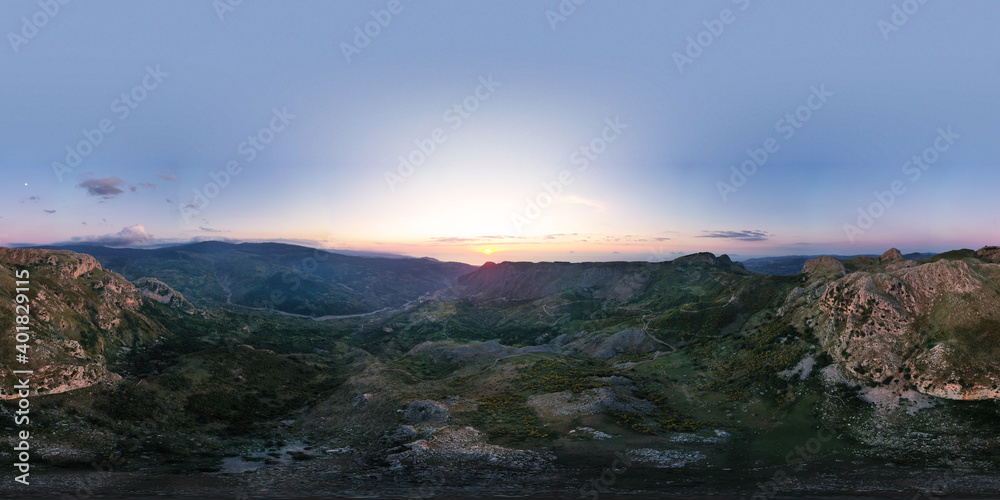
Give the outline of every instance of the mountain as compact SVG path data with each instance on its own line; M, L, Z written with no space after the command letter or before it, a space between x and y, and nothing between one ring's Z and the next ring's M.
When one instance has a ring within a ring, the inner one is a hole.
M897 400L904 395L918 393L947 399L1000 399L1000 316L1000 265L992 263L996 251L987 246L978 252L960 251L920 261L907 260L894 248L876 259L860 258L850 259L845 264L859 267L857 271L845 275L843 263L839 273L828 273L832 261L812 260L806 263L809 284L792 292L784 307L813 326L818 339L844 373L867 386L872 398Z
M767 257L746 259L742 261L747 268L764 274L777 275L795 275L800 273L802 268L806 261L818 258L819 255L806 256L798 255L789 256ZM925 253L916 252L903 255L904 258L911 260L920 260L932 257L937 254L929 253ZM848 260L862 255L855 255L853 256L831 256L840 260ZM877 255L864 255L873 258Z
M104 267L117 271L130 280L146 277L156 278L180 293L195 306L202 307L230 304L247 307L275 309L282 312L314 317L368 313L388 307L396 307L451 285L457 277L475 269L469 265L424 258L380 258L347 256L299 246L275 243L246 243L202 242L182 246L154 249L119 249L86 245L57 247L94 256Z
M16 281L27 282L26 305L31 334L29 342L23 344L15 341L13 332L4 336L0 348L0 357L5 364L14 361L18 353L26 354L30 361L13 369L34 369L33 388L38 394L57 394L121 378L107 368L121 356L137 346L150 344L170 333L162 324L147 315L154 308L139 289L116 273L106 270L92 256L66 251L0 248L0 303L15 304ZM1 375L4 398L11 398L14 376L6 369ZM14 307L3 307L0 311L0 322L5 325L14 325Z
M504 342L522 343L535 339L532 335L570 333L581 329L609 331L621 324L633 324L641 317L648 317L651 325L667 329L679 338L727 327L735 328L765 305L781 299L794 282L791 278L766 276L748 270L725 255L717 257L708 252L681 257L669 262L651 263L647 262L543 263L515 262L487 263L475 271L460 277L443 298L458 299L458 308L448 324L450 334L469 339L485 339L492 335Z
M630 262L568 263L563 262L545 263L513 262L487 263L477 270L461 277L457 281L453 292L462 297L474 297L479 300L487 299L522 300L541 297L561 292L582 291L589 294L594 298L627 300L642 293L664 276L665 272L683 270L687 265L696 268L699 263L715 266L718 270L731 272L741 275L752 275L741 264L733 263L726 254L716 258L713 254L703 253L682 257L673 261L660 263Z
M998 490L1000 405L1000 248L962 249L914 261L893 248L880 256L820 257L806 260L794 276L758 274L724 255L697 253L666 262L562 263L500 262L474 268L418 259L396 259L397 266L322 255L285 245L206 244L165 250L160 254L87 247L136 278L131 283L90 256L61 250L0 249L0 300L10 301L14 272L25 267L32 275L35 368L47 392L32 395L45 445L36 450L39 472L55 477L116 455L115 475L94 471L86 479L143 477L143 484L183 483L186 492L212 498L233 488L291 497L322 476L314 496L468 496L470 485L511 496L557 492L583 494L667 491L692 497L734 497L779 484L797 494L819 496L848 488L909 497L920 487L970 496ZM299 260L317 283L333 276L426 286L437 292L362 316L307 318L237 307L199 291L193 283L225 283L234 291L253 287L252 275L294 269ZM0 440L14 446L13 413L0 407ZM5 364L16 353L7 336L0 352ZM588 482L614 471L614 486ZM10 308L0 311L0 322L12 323ZM9 485L0 485L0 495L14 496ZM115 494L113 487L94 487L102 494ZM1 385L9 397L12 379Z

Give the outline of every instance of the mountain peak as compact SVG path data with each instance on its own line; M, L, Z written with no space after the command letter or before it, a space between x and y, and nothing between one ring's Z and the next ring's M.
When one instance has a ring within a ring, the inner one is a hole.
M712 252L698 252L700 253L691 254L680 257L672 261L677 264L684 264L707 263L713 265L721 263L726 264L731 264L732 262L728 255L723 254L717 258Z
M802 272L811 276L831 276L834 278L838 278L846 274L846 270L842 261L829 255L807 260L803 266Z
M1000 262L1000 246L985 246L976 251L976 256L983 260L994 262Z
M57 267L61 273L77 278L96 269L103 269L97 259L90 255L77 253L66 250L49 250L25 248L6 248L0 247L0 262L4 262L23 265L32 265L45 263Z
M905 260L900 251L896 248L891 248L884 253L879 257L880 261L884 263L889 262L893 262L901 260Z

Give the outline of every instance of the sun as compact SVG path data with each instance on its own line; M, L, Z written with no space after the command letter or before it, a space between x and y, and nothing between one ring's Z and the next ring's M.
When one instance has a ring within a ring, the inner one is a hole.
M494 251L490 248L487 248L483 249L483 251L485 254L489 254L493 252Z

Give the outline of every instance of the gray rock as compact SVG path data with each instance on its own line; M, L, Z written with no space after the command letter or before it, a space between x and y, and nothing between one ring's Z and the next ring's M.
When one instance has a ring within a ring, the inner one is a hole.
M419 438L419 434L412 426L406 425L400 425L395 429L387 433L383 436L383 440L390 446L397 446L413 442Z
M447 422L450 416L447 408L441 404L428 400L412 402L407 408L404 414L406 421L411 424L441 424Z

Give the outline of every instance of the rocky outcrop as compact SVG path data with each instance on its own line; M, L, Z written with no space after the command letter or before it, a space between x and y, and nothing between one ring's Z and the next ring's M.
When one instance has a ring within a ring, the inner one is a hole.
M75 279L96 269L102 269L98 261L93 256L67 251L60 251L33 249L0 248L0 267L21 266L33 266L46 265L55 267L58 275L64 276Z
M731 264L732 262L728 255L724 254L718 257L709 252L701 252L680 257L672 261L676 264L684 264L686 265L698 263L704 263L712 265L716 265L721 263L726 264Z
M889 272L915 266L917 262L906 259L898 249L892 248L881 255L878 260L878 263L885 265L885 270Z
M1000 246L985 246L976 251L975 255L980 259L989 262L1000 263Z
M179 293L172 289L170 286L155 278L144 277L136 280L133 283L139 292L144 296L175 309L179 309L192 315L197 309Z
M404 417L407 422L411 424L420 424L429 425L446 423L450 417L448 409L446 406L430 400L423 400L410 403L404 413Z
M984 373L981 366L970 366L964 363L959 364L955 363L958 353L952 352L956 347L942 342L927 351L919 354L914 361L915 371L914 384L921 393L942 398L960 400L1000 399L1000 380L995 364L994 369Z
M659 349L665 349L659 342L641 330L624 330L603 339L599 337L592 339L579 349L584 353L590 356L601 359L609 359L621 355L644 354L653 352Z
M582 391L578 393L569 390L551 393L533 395L527 399L527 404L545 418L554 419L585 417L598 414L615 402L616 396L610 387L600 387Z
M896 248L892 248L880 255L879 261L883 263L888 263L900 261L905 260L900 251Z
M859 272L848 275L829 284L818 303L824 315L817 333L827 350L848 376L869 385L885 386L897 394L914 388L925 394L952 399L974 399L997 398L1000 387L1000 365L990 353L1000 353L1000 332L992 331L1000 322L1000 293L982 273L988 270L973 268L963 260L941 260L882 272ZM891 254L887 260L898 261Z
M27 270L30 274L28 292L32 333L29 362L24 368L34 370L32 381L33 395L61 393L121 378L107 369L106 360L113 360L137 343L150 342L165 332L164 328L140 312L145 299L138 289L118 274L106 270L91 256L63 250L19 249L0 248L0 279L13 281L16 271ZM0 375L1 397L11 397L14 381L8 372ZM4 287L0 292L0 301L12 301L14 290Z
M831 256L823 256L813 259L807 260L803 266L802 273L809 275L812 278L819 278L836 279L845 275L846 271L843 262Z

